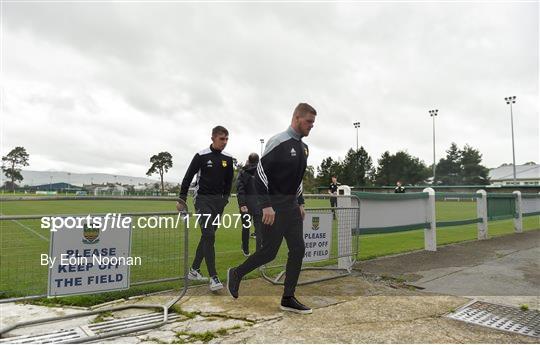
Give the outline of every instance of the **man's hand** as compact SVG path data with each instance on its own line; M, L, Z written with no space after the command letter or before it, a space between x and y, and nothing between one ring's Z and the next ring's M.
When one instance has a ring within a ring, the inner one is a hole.
M272 207L267 207L262 209L263 214L262 219L263 224L268 225L273 225L275 218L275 212Z
M176 208L178 211L179 212L185 211L187 208L186 204L184 202L178 201L177 200L176 207Z
M240 206L240 211L244 213L248 213L248 209L247 206L242 206L241 208Z
M304 205L299 205L300 213L303 221L305 218L306 213L304 209Z

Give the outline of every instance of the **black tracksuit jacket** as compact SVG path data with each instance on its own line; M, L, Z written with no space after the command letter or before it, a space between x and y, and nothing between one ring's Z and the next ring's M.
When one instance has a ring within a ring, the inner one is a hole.
M195 193L194 197L196 202L198 196L223 202L223 208L227 202L231 191L233 175L233 161L232 156L225 152L216 150L211 146L199 152L193 158L189 166L181 185L180 195L179 198L185 202L187 198L189 187L194 176L197 175L195 187Z
M248 208L248 213L255 215L263 214L262 213L257 201L257 192L255 188L255 176L257 169L257 164L248 164L241 170L238 176L237 183L237 196L239 208L245 206Z
M257 167L257 173L255 177L255 186L257 190L259 207L262 209L270 206L276 211L283 211L293 209L300 204L304 204L302 180L306 169L309 152L308 146L301 141L301 136L290 127L287 130L272 137L268 141L263 155Z

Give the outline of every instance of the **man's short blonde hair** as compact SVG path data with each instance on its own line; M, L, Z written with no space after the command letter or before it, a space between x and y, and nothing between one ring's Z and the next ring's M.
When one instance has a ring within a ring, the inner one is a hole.
M306 103L299 103L296 107L293 114L293 117L302 117L310 113L314 115L317 115L317 113L315 109L310 105Z

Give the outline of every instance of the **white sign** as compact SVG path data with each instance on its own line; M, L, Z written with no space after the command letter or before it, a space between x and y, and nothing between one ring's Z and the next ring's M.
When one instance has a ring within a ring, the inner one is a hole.
M313 262L326 260L330 258L332 231L332 213L307 213L304 220L303 227L303 231L305 246L305 255L303 261L306 262Z
M93 217L90 221L84 220L80 226L68 227L64 226L52 232L50 248L48 290L48 297L85 294L125 289L129 288L130 279L129 275L130 271L131 223L131 217L119 217L112 221L106 217Z

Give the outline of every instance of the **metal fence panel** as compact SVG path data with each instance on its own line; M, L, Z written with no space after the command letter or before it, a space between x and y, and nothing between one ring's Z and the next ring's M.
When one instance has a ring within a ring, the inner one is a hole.
M41 265L40 258L41 254L48 254L50 245L50 230L41 228L41 215L26 215L24 216L0 216L0 298L4 299L20 298L27 299L41 297L46 297L48 276L48 269L46 265ZM183 231L182 220L178 222L163 222L163 225L156 228L138 227L132 229L132 235L131 256L141 257L142 265L131 266L130 285L133 286L175 280L181 279L183 275ZM123 214L123 216L133 216L132 224L138 224L137 219L143 216L148 217L157 215L168 216L171 220L175 220L179 213L173 212L157 212L153 213L143 213Z
M359 209L354 207L348 208L314 208L306 209L306 214L335 214L335 219L333 219L331 232L332 236L330 252L327 260L315 262L303 262L302 271L311 270L321 270L336 271L337 273L320 278L312 279L305 279L300 275L299 285L330 279L349 274L356 259L358 251L358 236L353 236L354 229L358 227L359 219ZM283 269L286 263L288 250L285 241L284 241L275 259L267 265L261 268L261 273L265 279L275 284L283 284L282 279L285 272ZM345 259L346 264L342 265Z

